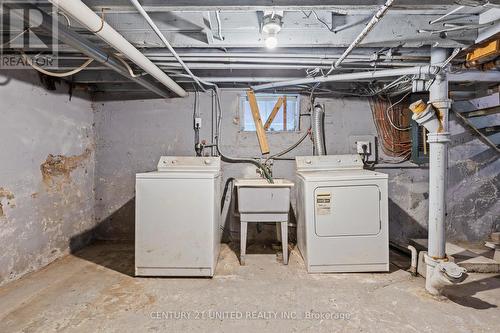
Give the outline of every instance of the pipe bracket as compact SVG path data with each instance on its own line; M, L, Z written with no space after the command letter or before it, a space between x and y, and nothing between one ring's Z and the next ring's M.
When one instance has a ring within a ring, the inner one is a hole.
M451 141L450 138L450 133L448 132L440 132L438 133L428 133L427 136L427 141L429 144L434 143L447 143Z
M444 99L446 100L441 100L429 101L428 104L430 104L436 108L437 109L449 109L451 108L452 100L448 99Z

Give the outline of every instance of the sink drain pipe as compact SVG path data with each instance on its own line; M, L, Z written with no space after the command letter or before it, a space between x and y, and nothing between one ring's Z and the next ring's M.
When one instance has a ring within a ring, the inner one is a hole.
M450 140L450 134L448 130L448 119L451 102L448 98L448 80L445 68L437 73L429 90L429 105L427 106L420 101L412 104L411 108L414 113L412 118L429 131L427 138L430 147L429 170L429 210L428 233L428 251L424 256L426 265L426 290L433 295L440 295L444 286L461 282L467 277L466 270L449 261L446 254L445 217L446 207L445 203L446 197L446 192L448 157L448 144ZM448 56L448 50L443 48L431 48L431 65L445 62Z

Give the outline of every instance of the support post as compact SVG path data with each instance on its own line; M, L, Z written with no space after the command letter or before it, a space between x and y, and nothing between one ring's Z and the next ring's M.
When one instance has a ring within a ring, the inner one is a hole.
M448 144L449 140L448 125L448 116L450 104L448 97L448 81L446 75L446 71L444 70L437 74L429 90L429 101L436 108L441 125L439 133L428 133L428 140L430 151L429 180L429 205L428 240L428 255L435 259L443 259L446 257L445 248L445 214L446 176L448 161ZM431 65L444 62L448 56L448 49L438 48L431 49Z
M465 280L467 276L465 269L448 260L446 253L446 237L445 233L447 172L448 160L448 146L450 134L448 130L448 119L451 102L448 98L448 82L446 69L442 69L436 76L429 90L429 101L436 110L436 116L438 120L438 126L429 126L433 129L427 136L430 149L429 176L429 211L428 234L428 253L423 255L426 265L426 290L432 295L440 295L445 286L459 283ZM431 48L431 64L437 65L444 62L448 56L447 49Z

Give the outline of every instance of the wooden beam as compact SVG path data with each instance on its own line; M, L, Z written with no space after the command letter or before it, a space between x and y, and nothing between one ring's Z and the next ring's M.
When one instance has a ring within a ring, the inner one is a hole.
M265 121L264 130L266 130L266 132L269 128L274 119L277 114L283 103L283 98L281 97L279 97L273 109L266 122Z
M255 96L254 92L252 90L248 90L247 95L254 122L256 128L256 132L262 154L268 154L270 152L266 134L263 126L257 102Z
M287 97L285 94L283 97L283 131L287 131Z

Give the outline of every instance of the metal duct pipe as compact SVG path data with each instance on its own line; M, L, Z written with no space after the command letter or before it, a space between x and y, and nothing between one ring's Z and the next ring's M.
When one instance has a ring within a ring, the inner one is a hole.
M127 69L117 60L111 55L77 33L68 29L62 24L58 23L58 32L57 39L62 42L72 47L87 56L94 59L100 63L128 79L135 82L149 90L163 97L168 97L168 93L163 87L159 87L156 83L150 81L143 77L132 77ZM52 33L53 29L49 15L42 11L39 11L42 16L41 24L37 28L42 29L49 34ZM22 6L27 9L34 9L37 7L27 4ZM26 19L25 17L21 17L22 19ZM16 11L11 12L16 13Z
M252 90L256 91L268 89L273 89L281 87L320 83L344 81L354 81L364 79L373 79L378 78L411 75L418 75L425 74L434 75L439 72L440 68L439 66L425 65L427 66L420 66L408 68L382 70L378 71L371 71L341 74L294 80L252 86Z
M363 40L381 19L386 13L390 6L391 7L394 0L387 0L385 4L377 11L370 21L365 27L362 31L349 46L340 57L332 66L331 70L326 74L330 74L334 69L338 68L343 61L352 51L356 46L360 44Z
M324 119L325 115L324 110L322 106L318 104L314 107L311 122L312 131L314 148L314 155L326 155L326 149L324 137Z
M146 72L152 76L169 89L181 97L187 96L186 91L182 88L160 69L147 58L120 34L95 13L80 0L48 0L59 9L70 15L80 22L83 26L101 38L132 61Z

